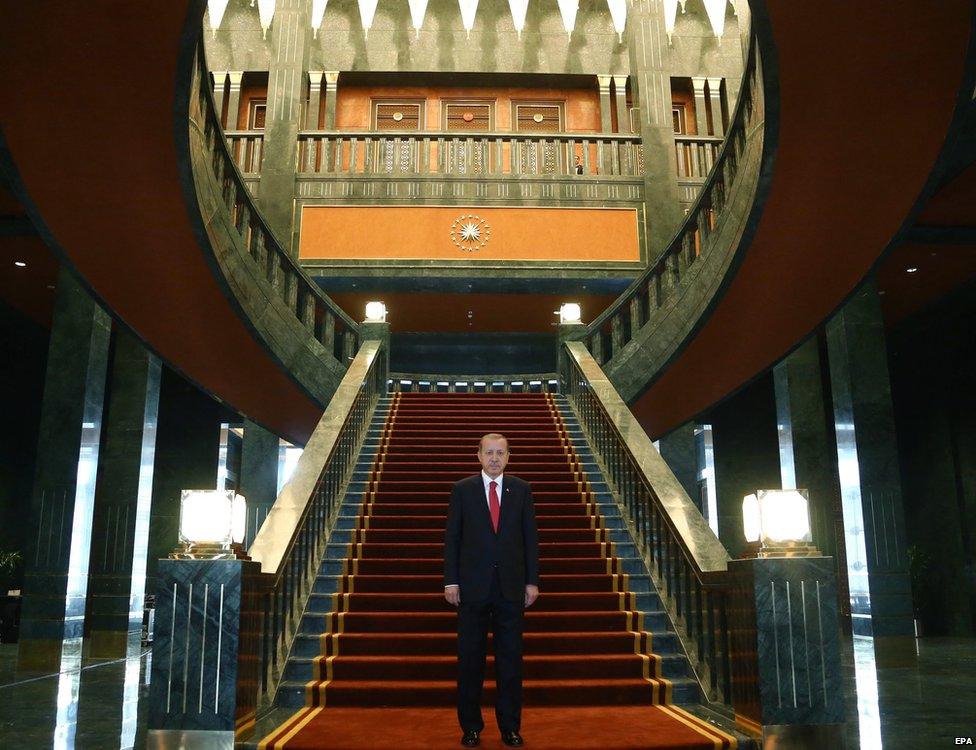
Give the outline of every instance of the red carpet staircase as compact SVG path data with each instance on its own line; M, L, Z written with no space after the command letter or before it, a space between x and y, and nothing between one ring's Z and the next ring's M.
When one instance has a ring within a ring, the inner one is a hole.
M397 394L381 406L349 495L289 660L278 705L305 706L260 741L260 748L381 748L457 746L459 732L454 714L456 614L443 598L442 577L443 534L450 488L455 481L480 470L475 454L481 434L500 431L508 436L512 455L507 471L532 483L540 538L541 596L525 617L524 732L529 748L734 748L735 739L672 703L696 704L700 696L658 599L571 414L561 397L541 394ZM501 746L488 708L483 747ZM493 700L492 665L489 657L486 706Z

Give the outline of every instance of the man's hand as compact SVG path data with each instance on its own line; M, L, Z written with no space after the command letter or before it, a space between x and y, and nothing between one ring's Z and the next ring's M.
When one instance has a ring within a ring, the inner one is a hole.
M528 583L525 588L525 599L524 606L529 607L535 602L539 595L539 588L536 586Z
M445 587L444 592L446 601L456 608L460 604L460 591L459 586L454 585Z

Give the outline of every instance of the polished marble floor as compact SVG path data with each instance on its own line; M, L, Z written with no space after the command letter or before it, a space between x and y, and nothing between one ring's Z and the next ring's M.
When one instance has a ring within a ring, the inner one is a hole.
M134 652L129 659L81 665L77 647L66 649L60 673L48 675L17 673L15 645L0 645L0 748L43 748L101 750L144 747L149 653ZM976 744L976 639L919 639L917 668L875 668L871 640L857 638L849 649L848 686L849 720L847 730L848 747L869 750L923 750L957 745L955 737L970 737Z

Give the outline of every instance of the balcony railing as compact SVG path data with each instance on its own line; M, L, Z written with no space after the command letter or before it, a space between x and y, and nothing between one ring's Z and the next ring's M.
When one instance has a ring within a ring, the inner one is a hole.
M675 134L675 143L676 169L679 180L689 180L703 182L716 162L724 139L716 136L705 136L681 135Z
M264 131L225 131L224 134L226 138L229 151L241 172L246 175L260 174L263 162Z
M746 219L760 204L756 195L762 183L760 172L764 167L764 95L758 44L752 35L741 92L724 142L714 158L712 139L684 137L679 143L686 156L685 165L690 169L700 169L714 159L711 170L685 220L670 242L650 265L612 305L587 327L586 345L599 364L608 370L625 398L631 398L642 389L695 326L714 298L737 252L745 245ZM614 368L628 344L640 338L641 345L625 350L632 353L638 349L646 358L654 348L656 359L630 363L629 383L625 387ZM655 324L667 319L667 342L651 348L647 342L658 334ZM705 274L701 267L707 263L707 283L691 283ZM684 305L679 314L674 312L680 302Z
M425 132L306 131L299 134L299 171L305 175L447 175L477 177L494 176L612 176L635 177L644 174L643 146L637 136L606 134L544 134Z
M191 139L194 161L194 177L209 241L215 252L215 260L230 290L252 323L290 371L306 376L303 385L320 399L327 399L334 378L345 368L359 344L358 325L319 288L272 232L250 194L240 164L258 169L264 136L257 132L232 131L226 135L221 127L201 46L198 51L195 75L196 96L191 100ZM291 343L313 337L322 348ZM308 361L306 352L313 352L314 361Z

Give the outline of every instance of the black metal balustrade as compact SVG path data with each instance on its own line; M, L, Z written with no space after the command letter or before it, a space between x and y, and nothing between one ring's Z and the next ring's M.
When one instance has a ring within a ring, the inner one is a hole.
M725 139L717 155L713 156L715 146L713 138L676 137L679 174L683 163L687 178L709 165L711 170L680 228L670 242L642 275L635 280L615 302L588 326L587 347L601 365L610 362L638 333L649 321L653 311L671 303L682 277L711 250L710 239L726 217L727 198L741 169L749 138L764 118L763 87L759 50L753 34L750 44L741 92Z
M628 135L551 133L543 134L448 132L305 131L299 134L299 171L303 174L380 175L535 176L642 176L644 172L643 146L639 137Z
M203 116L203 143L209 157L207 163L217 184L220 188L224 206L230 215L229 225L236 231L247 254L300 323L345 367L359 345L358 325L335 304L301 268L276 238L257 208L234 157L260 161L260 148L239 140L234 142L232 151L221 125L211 89L211 76L207 72L202 42L197 48L195 80L199 108ZM254 156L254 148L258 148L258 155ZM245 147L251 148L249 157Z
M566 343L561 378L564 390L620 504L643 559L676 626L692 664L710 700L731 703L731 653L727 595L729 580L727 568L728 554L679 485L592 356L580 342Z
M438 393L559 393L559 381L556 373L505 375L459 375L400 373L391 373L388 385L389 392Z
M382 341L367 340L357 354L299 460L294 477L283 489L249 551L250 555L263 566L261 575L245 579L244 598L253 603L254 627L246 643L242 632L242 655L257 667L253 687L257 706L266 705L273 699L290 648L340 510L346 488L356 464L378 400L386 391L388 372L388 353Z

